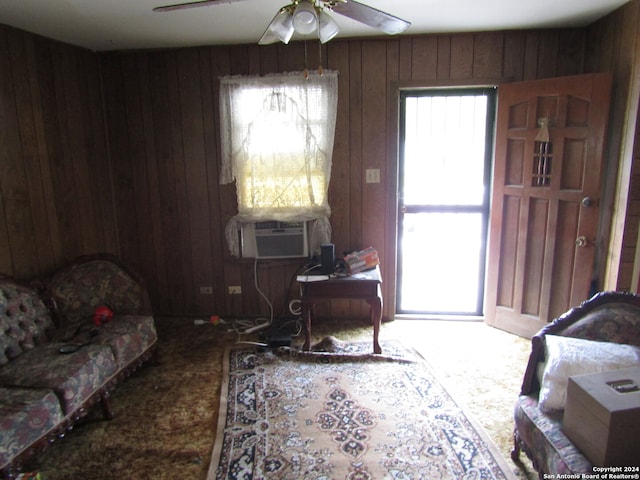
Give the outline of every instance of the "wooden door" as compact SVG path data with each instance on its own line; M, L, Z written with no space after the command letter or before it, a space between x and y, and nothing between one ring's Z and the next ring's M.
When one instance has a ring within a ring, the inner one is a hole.
M604 142L608 117L611 80L610 74L594 74L517 83L499 86L495 154L490 226L485 321L489 324L529 338L549 321L589 297L593 276ZM544 128L539 125L545 122L548 126L548 142L544 142Z

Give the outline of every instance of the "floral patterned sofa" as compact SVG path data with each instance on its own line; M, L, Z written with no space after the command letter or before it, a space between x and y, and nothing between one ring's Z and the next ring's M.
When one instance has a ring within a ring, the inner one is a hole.
M149 299L144 283L140 277L111 255L83 256L50 277L28 286L6 276L0 275L0 476L11 478L22 469L26 460L44 450L48 444L65 435L76 421L88 413L89 407L100 402L106 419L112 418L109 398L114 386L154 354L157 336ZM93 318L97 308L106 306L114 313L108 322L103 317Z
M517 463L521 451L525 452L542 478L547 474L593 474L593 465L578 449L562 431L563 403L562 381L566 383L568 375L596 372L638 365L640 347L640 296L619 292L601 292L561 316L541 329L532 339L532 349L525 372L520 394L515 406L514 448L511 454L513 461Z

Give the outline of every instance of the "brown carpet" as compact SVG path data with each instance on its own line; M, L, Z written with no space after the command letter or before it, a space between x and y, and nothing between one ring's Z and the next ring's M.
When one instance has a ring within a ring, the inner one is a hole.
M226 347L235 343L237 336L223 325L193 325L193 319L157 318L159 338L160 364L145 366L117 388L112 397L112 405L115 417L112 421L102 421L99 407L91 412L87 421L54 445L34 463L33 468L40 471L44 480L91 478L95 480L139 478L168 479L206 479L216 428L221 386L223 355ZM535 478L529 463L521 470L509 460L513 425L512 412L529 349L529 341L488 327L478 322L452 322L404 320L383 324L380 339L397 339L419 351L433 367L440 379L459 405L469 411L489 434L513 469L522 478ZM313 328L314 342L332 334L341 340L371 340L371 330L366 321L333 321L318 319ZM293 344L303 343L300 337Z

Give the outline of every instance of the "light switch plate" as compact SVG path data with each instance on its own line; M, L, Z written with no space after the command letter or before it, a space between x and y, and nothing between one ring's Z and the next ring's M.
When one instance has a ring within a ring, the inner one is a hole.
M366 183L380 183L380 169L366 169L365 174L365 179Z

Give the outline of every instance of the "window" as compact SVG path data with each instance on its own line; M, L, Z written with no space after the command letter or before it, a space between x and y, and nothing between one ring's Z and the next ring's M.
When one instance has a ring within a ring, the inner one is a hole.
M310 233L312 246L330 240L329 218L330 210L327 197L330 177L337 104L337 72L324 71L322 75L296 73L273 75L262 77L226 77L221 80L220 98L222 149L221 183L229 183L235 180L238 200L238 215L231 221L231 234L226 237L233 255L239 255L232 231L243 222L266 220L292 221L313 220L321 226Z

